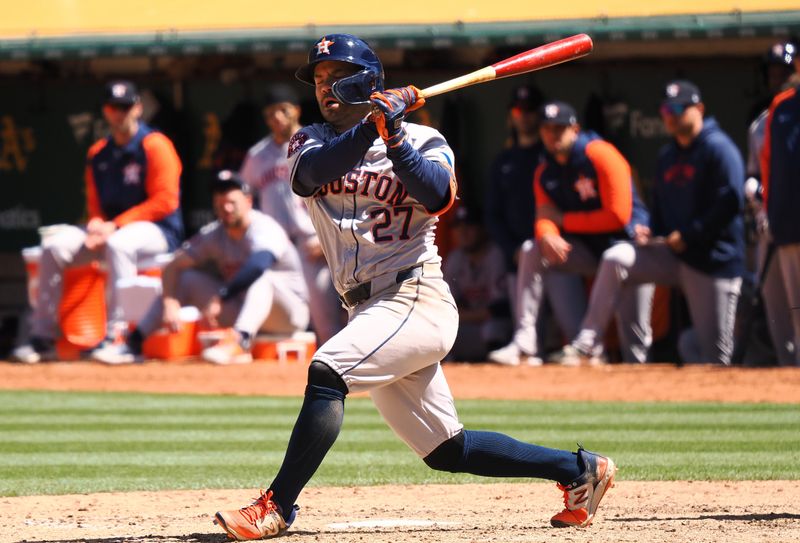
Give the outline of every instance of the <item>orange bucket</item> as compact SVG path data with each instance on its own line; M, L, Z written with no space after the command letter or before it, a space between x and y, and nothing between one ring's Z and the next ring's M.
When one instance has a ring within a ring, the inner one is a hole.
M58 320L62 331L63 341L59 343L71 356L65 358L75 358L73 349L68 349L69 345L77 350L91 348L98 344L106 336L106 312L105 295L106 275L97 262L88 265L65 268L63 278L63 293L58 312Z

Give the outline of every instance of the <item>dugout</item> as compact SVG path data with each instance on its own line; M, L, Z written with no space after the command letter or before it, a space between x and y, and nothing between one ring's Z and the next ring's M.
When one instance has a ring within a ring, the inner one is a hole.
M692 79L701 87L709 113L716 116L744 152L747 126L754 107L765 98L760 61L770 43L800 34L800 9L787 0L710 0L700 7L688 1L655 1L639 7L626 0L606 1L601 12L593 2L579 1L568 6L508 3L440 1L390 21L351 1L337 2L337 9L311 14L288 3L257 3L247 0L229 0L222 9L219 3L177 0L168 3L147 1L120 17L99 0L31 2L9 6L0 22L0 176L6 195L0 202L0 314L14 316L26 305L20 248L38 243L37 227L48 224L79 221L84 212L82 169L86 150L104 129L99 107L102 82L114 77L132 78L145 92L146 117L173 138L184 163L182 197L187 228L192 232L211 218L207 186L218 168L237 166L247 148L265 133L257 102L269 82L294 82L307 99L304 121L316 120L312 89L294 81L293 74L314 41L323 34L344 30L363 37L375 47L385 64L388 85L416 84L421 87L470 71L545 42L585 31L595 39L595 50L589 57L549 70L470 88L432 99L416 118L440 127L456 151L462 198L472 207L480 207L489 162L505 143L505 110L513 87L533 81L547 97L568 100L578 108L584 125L600 131L630 159L646 196L658 148L666 141L656 109L663 83L678 76Z

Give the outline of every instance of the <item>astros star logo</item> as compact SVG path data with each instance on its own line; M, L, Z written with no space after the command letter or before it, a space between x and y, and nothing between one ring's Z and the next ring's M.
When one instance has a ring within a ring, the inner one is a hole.
M330 54L329 48L334 42L333 40L329 40L324 36L316 45L317 50L317 54Z
M579 195L582 201L597 197L597 192L594 185L593 181L587 177L581 176L574 184L574 188Z

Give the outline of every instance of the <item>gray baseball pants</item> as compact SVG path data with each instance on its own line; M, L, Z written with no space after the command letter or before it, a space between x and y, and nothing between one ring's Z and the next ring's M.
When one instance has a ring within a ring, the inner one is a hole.
M729 364L733 348L733 331L737 303L741 287L742 277L728 278L717 278L698 271L679 260L667 245L636 246L628 242L618 244L605 251L597 274L588 309L580 331L572 344L583 350L592 350L597 348L615 306L620 303L626 286L651 282L664 285L679 286L686 297L693 326L682 334L678 344L680 357L687 362L712 362Z
M137 260L168 252L168 243L162 231L156 224L149 222L133 222L119 229L109 237L104 248L91 252L84 244L87 234L84 228L66 224L55 234L43 241L39 273L39 297L32 316L32 335L47 338L56 338L58 334L58 310L63 292L63 274L66 267L89 264L94 261L104 261L107 267L106 298L108 320L107 329L111 335L121 316L116 285L118 280L137 276Z
M308 303L289 288L282 285L279 272L267 270L245 291L222 303L222 311L218 319L220 325L248 333L253 336L260 331L279 334L305 330L309 322L309 310ZM208 273L192 268L181 271L178 283L177 299L184 305L194 306L202 310L223 285L222 280ZM155 300L137 326L142 335L146 337L162 326L163 318L163 302L160 296Z
M783 277L777 247L766 270L762 269L771 237L764 231L759 237L757 252L758 269L760 273L766 273L762 283L761 293L770 336L779 365L784 366L795 364L796 343L794 329L791 316L789 299ZM800 276L795 275L795 282Z
M581 322L587 309L587 302L583 278L595 275L598 270L599 261L579 238L571 236L564 237L573 246L565 263L553 266L546 263L541 254L538 244L531 240L526 241L522 247L518 272L518 286L519 308L518 326L514 336L514 342L522 351L531 354L538 354L539 348L536 327L536 320L545 295L547 295L558 323L566 337L571 338L576 336L581 328ZM642 362L646 361L648 350L652 342L650 315L655 287L651 284L623 285L619 290L619 301L609 314L616 312L622 353L625 360ZM603 354L603 335L599 335L591 350L594 355ZM601 293L596 278L591 294Z

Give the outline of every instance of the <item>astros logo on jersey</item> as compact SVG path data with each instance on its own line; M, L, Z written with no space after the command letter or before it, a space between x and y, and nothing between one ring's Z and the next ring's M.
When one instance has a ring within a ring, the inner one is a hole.
M123 168L123 180L124 184L128 185L132 185L139 184L141 180L141 166L135 162L131 162Z
M589 199L596 198L598 195L593 180L582 175L581 175L574 184L574 188L580 197L581 201L585 201Z
M329 48L334 42L333 40L329 40L324 36L316 45L317 50L317 54L330 54Z
M302 131L298 131L290 140L288 147L287 158L292 157L302 146L308 139L308 135Z

